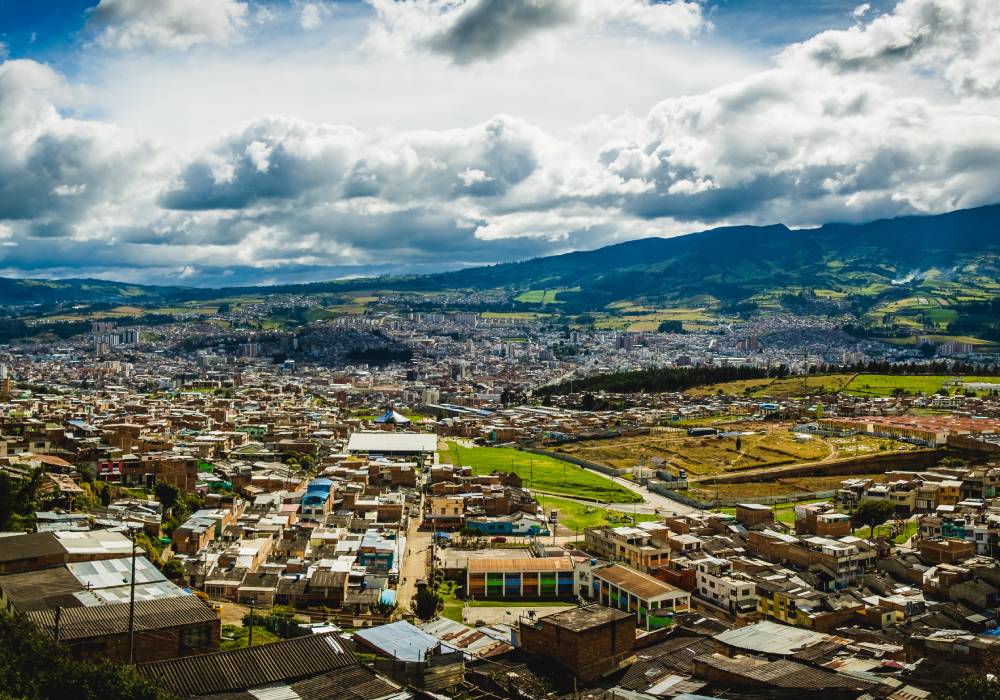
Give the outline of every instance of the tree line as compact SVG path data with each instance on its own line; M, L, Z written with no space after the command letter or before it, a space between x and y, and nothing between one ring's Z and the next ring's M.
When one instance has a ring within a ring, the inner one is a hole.
M545 397L579 392L638 393L658 393L682 391L697 387L736 381L759 379L779 379L789 376L789 368L783 365L766 368L747 365L736 366L668 367L603 374L543 387L533 392L538 396ZM966 362L937 361L924 363L895 363L879 361L870 361L848 365L819 364L810 367L809 373L818 375L831 374L941 375L1000 376L1000 365L982 365Z

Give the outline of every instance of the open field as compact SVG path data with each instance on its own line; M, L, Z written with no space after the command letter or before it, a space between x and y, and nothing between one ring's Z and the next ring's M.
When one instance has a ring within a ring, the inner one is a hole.
M686 492L690 497L707 502L719 499L726 501L736 501L742 498L746 499L784 496L789 497L799 494L833 491L839 488L842 480L857 478L871 478L880 482L885 480L885 474L838 476L805 477L735 484L706 485L702 487L694 486Z
M846 393L859 396L890 396L899 391L911 394L921 394L928 395L936 393L947 385L951 392L961 388L959 384L976 382L993 383L1000 383L1000 377L970 376L947 376L939 375L917 376L904 376L861 374L855 377L845 389Z
M736 438L715 436L693 437L682 431L613 439L584 441L557 446L555 450L577 457L621 469L633 467L643 462L651 466L654 458L663 459L673 473L682 468L693 478L743 470L790 465L891 452L900 452L916 449L912 445L860 435L844 437L826 437L815 435L797 435L790 432L788 423L754 422L745 421L728 426L740 432L740 449L736 445Z
M658 330L660 323L664 321L681 321L685 330L695 330L714 327L721 320L709 310L701 308L654 309L650 307L637 306L624 302L617 302L607 307L614 310L614 313L595 314L595 328L613 330L626 330L630 332L646 332Z
M489 474L496 471L517 473L522 479L525 487L540 493L561 495L604 502L621 503L633 503L642 501L641 497L598 474L568 463L545 456L520 451L510 448L474 447L464 447L455 442L448 442L448 448L440 452L440 461L462 466L470 466L475 474Z
M571 531L581 531L586 528L608 525L616 526L633 524L633 515L603 508L598 505L590 505L558 497L539 494L538 498L546 517L551 510L559 510L558 523L560 530L564 528ZM636 517L638 522L658 520L655 515L638 513Z
M686 469L690 476L699 476L746 469L777 466L822 460L832 456L834 449L820 438L801 439L789 433L787 424L740 423L740 449L736 449L736 437L721 438L717 436L692 437L683 432L678 432L605 440L586 441L559 446L557 451L618 468L630 468L645 460L647 465L654 456L665 460L675 471L680 468Z
M734 381L691 389L687 393L693 396L706 396L721 393L732 395L750 396L755 398L774 397L790 397L837 393L845 388L855 375L848 374L835 374L833 375L807 375L775 379L768 378Z
M538 304L544 305L561 303L557 298L559 293L569 291L575 291L580 288L555 288L534 290L530 290L523 292L514 298L515 301L523 303Z

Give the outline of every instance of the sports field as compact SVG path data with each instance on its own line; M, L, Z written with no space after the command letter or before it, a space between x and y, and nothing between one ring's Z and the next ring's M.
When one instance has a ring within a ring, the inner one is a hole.
M495 471L517 473L521 478L525 487L538 492L613 503L633 503L642 501L641 497L629 490L596 473L553 458L508 448L480 447L463 447L454 442L448 442L448 447L440 452L440 461L472 468L475 474L489 474Z

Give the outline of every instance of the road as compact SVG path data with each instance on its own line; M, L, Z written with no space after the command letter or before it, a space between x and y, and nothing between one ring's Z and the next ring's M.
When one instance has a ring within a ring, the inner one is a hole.
M680 515L698 511L698 509L685 505L674 500L650 491L644 487L629 480L618 477L611 477L596 470L590 470L610 480L643 498L643 502L639 504L611 503L597 502L591 500L574 498L560 494L552 494L560 498L587 505L599 505L603 508L629 514L639 513L661 515Z
M627 513L637 512L649 514L668 514L675 515L691 513L698 509L680 503L674 500L650 491L644 487L630 480L618 477L611 477L593 469L594 473L600 474L608 479L640 496L645 500L642 504L607 504L609 509Z
M421 515L409 518L406 539L407 551L403 553L403 559L397 591L397 604L401 610L409 610L411 601L416 591L416 580L427 579L429 572L429 560L432 532L419 530ZM422 514L423 510L422 501L417 512Z

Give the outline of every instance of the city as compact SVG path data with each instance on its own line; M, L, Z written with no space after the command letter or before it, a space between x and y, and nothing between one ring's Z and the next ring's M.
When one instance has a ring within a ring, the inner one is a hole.
M1000 3L983 0L0 0L0 700L796 700L816 691L831 700L1000 700L1000 42Z

